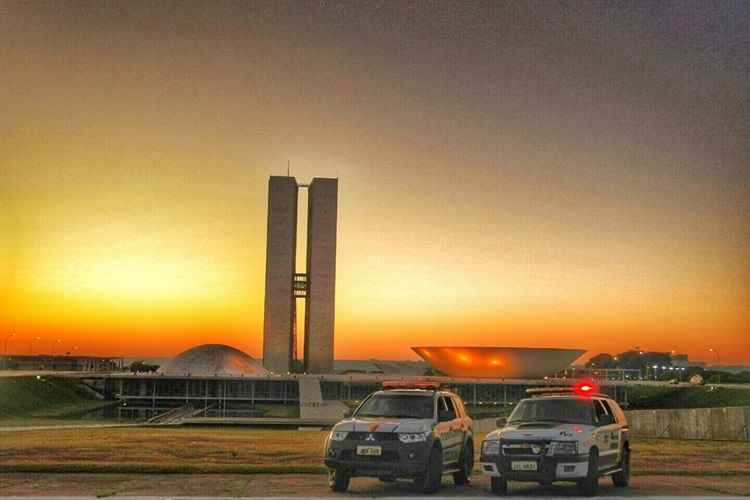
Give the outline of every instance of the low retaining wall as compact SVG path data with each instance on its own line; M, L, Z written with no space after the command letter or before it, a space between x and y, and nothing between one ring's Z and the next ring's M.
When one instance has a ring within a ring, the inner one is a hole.
M496 429L497 429L496 418L486 418L482 419L473 419L473 431L476 433L488 433Z
M626 413L631 434L639 437L656 438L726 440L750 440L750 407L729 407L723 408L684 409L666 410L643 410L627 411Z

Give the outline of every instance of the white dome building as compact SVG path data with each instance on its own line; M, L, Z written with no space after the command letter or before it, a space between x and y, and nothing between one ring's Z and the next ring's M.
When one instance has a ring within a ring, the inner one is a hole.
M207 376L240 377L262 376L270 373L262 365L262 364L247 354L230 346L219 344L204 344L187 350L179 354L158 369L158 373L168 376Z

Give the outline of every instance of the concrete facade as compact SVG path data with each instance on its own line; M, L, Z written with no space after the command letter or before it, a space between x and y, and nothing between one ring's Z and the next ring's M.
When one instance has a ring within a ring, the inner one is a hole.
M263 363L266 369L276 373L288 373L292 366L292 337L295 302L292 289L295 269L298 196L298 187L294 177L273 176L269 177L265 293L264 316Z
M336 245L337 229L337 201L338 179L314 178L309 186L297 184L295 178L272 176L269 180L263 355L263 365L271 372L283 374L291 371L295 355L295 302L297 298L306 299L305 315L304 368L307 373L332 373L334 369L333 362L334 340ZM307 241L306 256L307 273L296 273L296 263L298 192L301 187L308 187Z
M337 199L338 179L315 178L309 186L308 204L307 263L307 296L305 318L304 364L306 373L333 373L335 306L335 285L337 222Z

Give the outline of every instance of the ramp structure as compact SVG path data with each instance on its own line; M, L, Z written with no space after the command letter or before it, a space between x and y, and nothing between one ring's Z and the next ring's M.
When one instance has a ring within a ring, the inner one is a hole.
M348 408L345 404L340 401L334 400L324 400L322 394L319 377L313 377L303 376L298 379L299 383L299 395L300 419L319 420L332 420L336 421L342 417Z

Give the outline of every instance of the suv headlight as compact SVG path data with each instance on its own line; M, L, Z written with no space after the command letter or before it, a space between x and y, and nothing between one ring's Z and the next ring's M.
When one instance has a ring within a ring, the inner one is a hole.
M575 441L552 441L548 449L548 455L578 455L578 443Z
M333 431L332 433L331 431L330 439L333 441L342 441L347 438L348 432L344 431Z
M482 445L482 455L498 455L500 451L500 445L499 441L484 441Z
M428 432L423 432L421 433L399 433L398 437L401 443L412 443L423 442L427 440Z

